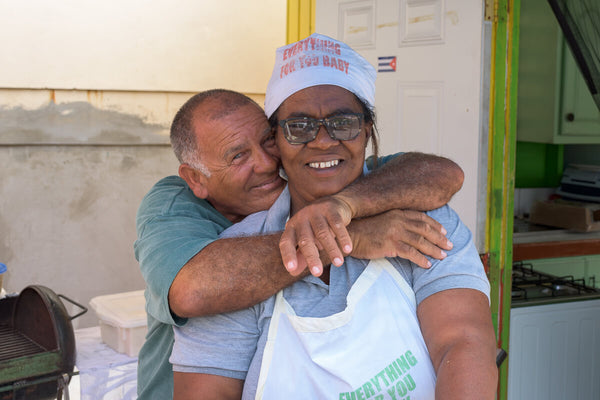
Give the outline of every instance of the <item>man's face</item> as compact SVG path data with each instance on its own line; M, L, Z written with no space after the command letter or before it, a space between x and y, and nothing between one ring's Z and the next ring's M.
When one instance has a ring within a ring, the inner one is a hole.
M364 123L360 134L352 140L335 140L330 137L324 126L320 126L316 138L312 141L302 144L291 144L285 139L281 125L277 129L277 142L281 155L282 164L287 174L294 212L307 203L324 196L336 193L358 178L362 173L367 141L372 127L370 123ZM317 119L351 113L362 113L362 106L352 93L340 87L329 85L321 85L304 89L292 95L283 102L278 112L278 120L280 121L293 117L309 117Z
M237 222L249 214L269 208L280 194L285 182L278 175L279 155L271 129L263 111L255 105L248 104L225 116L211 120L206 116L214 113L205 113L200 106L194 118L194 128L201 153L201 161L211 173L210 177L203 177L203 184L207 194L206 199L220 212L232 222Z

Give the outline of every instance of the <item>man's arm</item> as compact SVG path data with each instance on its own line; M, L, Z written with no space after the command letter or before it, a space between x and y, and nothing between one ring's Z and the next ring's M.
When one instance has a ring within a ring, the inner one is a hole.
M471 289L453 289L439 292L430 296L422 301L417 310L422 332L437 376L435 397L441 399L482 400L495 398L497 388L498 372L495 362L496 348L494 331L487 297L481 292Z
M416 152L407 152L399 155L352 184L336 195L350 206L353 218L375 215L381 212L396 208L423 211L427 211L438 208L448 203L452 197L462 186L464 179L464 173L458 164L444 157Z
M271 235L219 239L208 245L188 262L179 272L169 290L169 304L173 312L180 317L190 317L203 316L247 308L264 300L308 274L300 254L302 268L297 276L290 275L283 266L277 246L282 234ZM434 255L441 251L434 243L440 246L448 242L442 232L443 226L422 212L393 210L376 216L353 221L348 228L352 238L355 250L352 254L359 258L371 259L385 257L423 258L422 265L429 262L420 252ZM327 255L322 251L322 263L329 263ZM435 258L443 258L444 254Z
M281 257L277 247L281 234L219 239L208 245L185 264L175 278L169 290L169 304L172 311L180 317L194 317L222 313L247 308L268 298L280 290L290 285L308 273L292 276L282 267Z
M323 269L318 249L324 250L335 265L341 265L344 254L350 254L352 250L352 242L346 228L352 219L375 215L393 209L408 209L420 211L427 211L444 206L462 186L465 174L458 165L449 159L429 154L412 152L399 155L376 170L356 181L340 192L332 196L323 198L304 208L289 220L279 245L285 266L293 274L301 270L297 257L298 251L302 253L312 273L318 276ZM422 267L426 266L424 256L406 257ZM439 259L441 249L424 253ZM452 248L450 244L440 246L439 242L432 242L446 250ZM412 246L418 250L422 248Z
M314 238L321 238L321 243L329 241L318 236L323 232L335 242L330 232L343 230L346 236L343 242L352 249L352 240L345 227L351 218L366 215L364 210L375 213L391 208L408 208L419 202L419 197L426 196L423 207L430 208L439 207L446 203L462 184L462 170L454 163L449 160L435 156L416 153L406 153L385 164L378 173L372 173L353 184L353 188L340 199L318 202L308 215L304 215L305 208L288 222L288 226L294 226L295 222L303 221L301 234L307 227L317 233L307 243L303 240L299 249L305 255L298 258L295 245L287 242L293 249L293 257L288 253L279 253L280 235L230 239L220 239L207 246L182 267L169 289L169 307L179 317L195 317L237 310L254 305L288 286L306 274L305 269L311 255L314 266L314 250L321 270L324 262L331 261L340 266L344 258L335 243L335 250L331 250L331 245L320 246L325 250L322 261L319 257ZM394 236L396 246L406 250L398 253L423 266L427 266L423 253L438 259L443 257L442 249L448 250L452 247L444 238L441 226L431 219L422 221L414 218L403 218L397 216L396 222L404 227L405 237L401 233ZM281 267L283 254L287 254L286 268L291 258L295 266L289 269L293 276ZM368 195L361 189L364 185L379 188ZM319 221L325 221L325 228L314 222L317 217ZM387 248L394 245L388 240ZM432 190L436 195L425 194ZM406 189L397 190L399 185ZM369 236L363 235L363 242ZM409 256L418 253L420 257Z

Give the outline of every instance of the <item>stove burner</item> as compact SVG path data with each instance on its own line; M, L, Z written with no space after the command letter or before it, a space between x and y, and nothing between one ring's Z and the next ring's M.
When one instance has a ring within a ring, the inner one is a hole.
M550 300L571 299L575 297L600 296L600 290L594 288L594 281L589 285L586 284L585 279L576 279L572 276L567 276L559 277L544 273L534 270L531 264L525 264L521 262L517 262L513 264L511 297L513 302L522 302L547 299Z

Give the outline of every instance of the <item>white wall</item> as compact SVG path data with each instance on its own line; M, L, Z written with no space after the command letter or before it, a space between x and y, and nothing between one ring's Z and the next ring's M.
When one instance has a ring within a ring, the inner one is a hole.
M0 1L0 37L9 39L2 39L0 87L19 88L41 88L121 90L194 91L221 86L234 87L243 92L263 93L272 68L275 48L285 43L285 0L264 0L260 2L237 0L202 1L192 0L102 0L90 1L68 0L54 1L40 0Z
M93 2L64 1L50 4L43 0L0 3L0 35L12 39L0 41L0 242L0 261L8 266L3 287L9 292L19 292L28 284L41 284L86 305L93 296L142 289L144 285L132 248L135 237L135 214L142 197L159 178L177 173L178 164L168 143L168 129L175 112L194 92L217 87L224 87L248 93L261 104L274 57L274 49L285 43L285 2L273 0L257 4L240 0L209 2L159 0L151 2L132 0ZM96 325L95 314L91 311L74 321L75 328Z

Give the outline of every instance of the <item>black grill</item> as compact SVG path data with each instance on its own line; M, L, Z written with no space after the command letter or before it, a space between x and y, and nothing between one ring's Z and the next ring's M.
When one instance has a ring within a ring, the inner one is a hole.
M34 399L39 400L60 398L64 394L68 396L68 382L74 373L75 357L75 340L71 320L86 312L86 308L61 295L57 295L50 289L37 285L27 286L17 297L10 297L0 300L0 337L0 400ZM71 317L67 313L61 299L65 299L81 308L83 312Z

